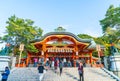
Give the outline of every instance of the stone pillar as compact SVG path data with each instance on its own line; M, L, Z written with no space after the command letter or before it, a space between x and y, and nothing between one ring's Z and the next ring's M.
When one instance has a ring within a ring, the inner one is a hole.
M107 70L108 68L108 62L107 61L108 57L104 57L104 66Z
M8 56L0 56L0 71L4 71L6 66L9 67L10 67L10 57Z
M12 57L11 60L12 58L12 62L11 69L15 67L16 61L16 57Z
M119 77L120 77L120 54L115 54L114 56L110 56L110 70L114 72L113 73Z

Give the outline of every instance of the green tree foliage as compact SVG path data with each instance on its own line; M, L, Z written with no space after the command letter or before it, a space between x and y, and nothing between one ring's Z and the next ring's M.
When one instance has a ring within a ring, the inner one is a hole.
M79 34L77 35L79 38L86 39L94 39L94 41L98 39L96 38L86 34ZM94 51L93 54L93 56L97 57L98 56L97 51Z
M103 33L105 33L105 31L106 31L108 27L115 28L120 27L120 6L115 8L114 7L112 4L108 9L105 15L105 18L101 20L100 21L100 25L101 23Z
M110 5L110 6L107 11L105 15L105 18L100 21L101 27L102 25L102 30L104 34L105 35L101 38L105 40L103 41L105 41L103 45L107 48L109 49L106 49L106 53L110 53L110 48L109 50L110 46L110 41L112 41L115 45L120 43L118 41L119 39L118 38L120 34L120 6L115 8L113 5Z
M77 36L84 39L93 38L92 36L85 34L78 34Z
M102 36L97 38L96 43L99 44L104 47L104 54L105 56L109 56L110 54L110 49L109 36L104 35Z
M100 37L93 37L89 35L85 34L78 34L78 37L85 39L92 39L90 38L95 39L93 40L97 43L95 44L99 44L105 48L104 53L105 57L106 56L110 55L110 50L109 37L108 35L104 35ZM94 51L93 54L93 56L97 57L98 56L98 52L96 51Z
M78 34L78 37L85 39L94 39L94 40L97 44L101 44L101 37L96 38L98 37L93 37L89 35L85 34Z
M18 49L20 44L22 43L25 44L25 51L29 51L27 50L34 52L38 51L36 50L38 49L35 49L34 45L29 43L30 40L33 40L39 38L42 34L43 30L39 27L35 26L33 26L34 22L33 21L29 19L25 19L19 18L14 15L10 17L6 23L7 23L6 30L7 34L2 38L5 42L9 42L13 47L14 48L13 51L14 55L18 53Z

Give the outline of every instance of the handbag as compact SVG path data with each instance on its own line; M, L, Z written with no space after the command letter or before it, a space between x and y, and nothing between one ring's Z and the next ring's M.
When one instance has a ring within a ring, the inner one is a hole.
M82 72L83 71L79 70L79 74L82 74Z

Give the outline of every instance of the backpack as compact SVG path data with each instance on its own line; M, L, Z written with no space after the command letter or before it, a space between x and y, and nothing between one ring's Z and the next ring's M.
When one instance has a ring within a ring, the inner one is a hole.
M59 63L59 68L62 68L63 66L63 64L61 63Z
M79 74L82 74L83 72L83 67L82 65L80 69L80 65L78 68Z

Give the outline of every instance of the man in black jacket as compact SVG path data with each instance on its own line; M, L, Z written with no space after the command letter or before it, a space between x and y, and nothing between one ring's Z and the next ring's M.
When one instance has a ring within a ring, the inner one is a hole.
M39 81L43 81L42 80L44 73L44 67L41 62L38 67L39 77Z

